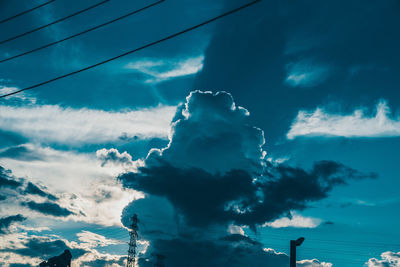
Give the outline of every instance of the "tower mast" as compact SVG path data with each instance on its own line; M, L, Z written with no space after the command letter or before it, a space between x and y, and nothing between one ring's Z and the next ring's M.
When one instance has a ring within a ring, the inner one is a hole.
M136 255L136 249L137 245L136 243L138 236L137 232L138 230L138 219L137 214L134 214L131 218L131 225L130 227L131 229L129 233L130 235L129 249L128 250L127 267L135 267Z

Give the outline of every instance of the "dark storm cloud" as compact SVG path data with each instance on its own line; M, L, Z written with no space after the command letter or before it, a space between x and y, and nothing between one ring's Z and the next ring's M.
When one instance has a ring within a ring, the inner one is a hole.
M217 222L225 222L232 218L227 211L223 210L228 202L242 198L247 199L254 197L255 192L257 188L252 183L252 178L247 172L234 170L222 175L213 175L201 169L186 169L176 168L170 165L163 165L149 168L141 168L139 173L133 173L125 174L119 177L125 187L133 188L154 195L166 197L169 201L185 215L190 224L195 225L206 225Z
M57 197L51 194L44 191L34 184L30 182L28 182L27 186L24 191L25 194L39 195L39 196L47 198L50 200L54 200L53 201L58 199Z
M358 0L340 1L333 0L323 1L261 1L257 7L241 14L240 19L224 20L216 25L216 30L206 51L203 69L198 75L194 88L212 88L216 90L229 90L235 97L237 101L251 111L256 125L268 131L268 136L275 141L283 136L299 109L313 109L317 106L332 102L338 104L329 108L339 108L351 112L355 106L373 106L379 98L390 99L392 105L400 106L400 95L399 91L398 66L400 59L398 27L400 23L398 0L380 1L362 1ZM300 79L309 77L318 81L305 89L291 86L286 80L294 70ZM226 8L239 4L239 0L225 1Z
M302 210L306 208L308 203L325 198L335 185L346 184L348 180L355 179L374 178L375 174L364 174L336 162L328 161L315 162L310 171L283 165L275 166L269 166L269 172L267 177L260 177L255 180L248 172L241 170L232 170L224 174L212 174L201 169L190 168L192 169L178 168L165 164L158 166L140 168L138 173L130 173L124 174L119 177L125 187L133 188L146 193L167 198L172 204L186 219L188 224L195 226L206 226L217 223L226 224L233 222L240 225L248 225L253 226L277 219L281 216L287 214L292 210Z
M16 222L21 222L27 219L23 216L20 214L18 214L16 215L0 218L0 234L4 234L8 232L8 227L9 229L10 225Z
M229 236L219 240L197 240L197 241L185 239L155 240L152 244L152 248L156 251L160 251L161 254L154 254L148 258L148 261L144 258L139 259L139 266L144 267L155 266L156 259L155 255L162 255L164 259L161 261L167 266L173 266L182 267L191 266L195 267L206 266L214 267L225 266L235 267L244 266L271 266L280 267L287 266L289 258L284 254L278 254L272 251L264 251L261 244L252 240L246 238L235 236Z
M23 202L20 204L26 206L30 209L41 213L46 215L50 215L58 217L66 217L75 213L67 209L62 207L56 203L48 202L38 203L34 201L29 201L27 202Z

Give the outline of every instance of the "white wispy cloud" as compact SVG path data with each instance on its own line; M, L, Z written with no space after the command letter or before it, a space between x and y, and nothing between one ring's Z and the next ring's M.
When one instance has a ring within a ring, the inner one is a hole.
M36 98L30 95L25 92L21 92L21 93L16 94L8 97L8 101L12 100L11 101L19 103L24 103L35 104L36 102ZM19 90L20 89L16 87L0 86L0 95L4 95L7 94L12 93ZM4 80L0 79L0 83L1 82Z
M285 82L288 85L294 87L310 87L315 86L321 83L328 77L329 71L329 67L324 65L313 63L315 62L303 60L295 63L291 63L287 65L287 76Z
M300 136L319 136L354 137L393 137L400 136L400 118L390 118L390 110L386 101L381 100L376 107L376 112L374 116L368 116L364 115L363 109L356 109L353 113L348 115L327 113L323 108L317 108L314 112L299 111L297 117L293 122L287 135L287 139L293 139Z
M191 57L175 59L158 59L146 58L138 60L137 61L128 63L125 68L146 74L146 75L150 77L145 80L146 83L156 83L174 78L195 74L203 69L204 55L199 56Z
M168 138L169 125L176 108L172 106L160 106L153 108L148 108L137 110L125 110L116 112L82 108L83 109L66 108L56 105L26 105L24 106L0 106L0 128L5 131L13 132L39 142L46 143L53 143L74 145L87 144L99 144L107 142L117 141L122 137L128 137L151 138L155 137L162 138Z
M307 217L305 217L295 212L292 212L292 214L291 218L287 217L283 217L278 219L271 222L268 222L263 225L263 227L267 227L266 226L274 228L284 228L288 227L303 228L314 228L318 227L321 223L321 220L317 218Z

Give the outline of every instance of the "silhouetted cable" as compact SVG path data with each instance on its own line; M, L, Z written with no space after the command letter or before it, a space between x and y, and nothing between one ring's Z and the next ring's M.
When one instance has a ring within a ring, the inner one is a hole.
M0 44L3 44L8 42L19 38L35 32L53 25L63 21L71 18L75 16L90 10L101 5L106 3L110 1L111 0L105 0L103 1L98 3L81 10L78 11L62 18L58 19L54 21L39 27L33 29L28 31L14 36L4 40L0 41Z
M32 8L19 13L8 18L1 20L0 19L0 24L8 21L20 16L28 13L42 7L47 5L55 1L56 0L52 0L48 1L42 4Z
M0 64L1 63L20 57L40 50L54 45L60 43L78 36L82 35L110 24L140 12L159 4L165 1L166 0L160 0L156 2L139 9L135 10L115 19L109 21L93 27L78 33L51 43L49 43L40 47L12 56L5 59L0 60Z
M9 96L14 95L27 90L33 89L38 87L55 81L76 74L96 67L128 55L163 42L176 37L203 26L220 19L226 16L230 15L255 4L262 0L254 0L254 1L231 10L201 23L183 30L153 42L147 44L135 49L131 50L119 55L97 63L81 69L71 72L37 84L6 94L0 96L2 98Z
M361 244L361 246L380 247L391 247L389 246L396 247L400 247L400 243L382 243L361 241L341 240L324 239L320 239L312 238L308 237L307 240L312 241L322 242L333 243L333 244L337 243L337 245L342 245L359 247ZM286 240L290 237L284 237L275 235L268 233L262 233L261 235L266 238L282 240Z

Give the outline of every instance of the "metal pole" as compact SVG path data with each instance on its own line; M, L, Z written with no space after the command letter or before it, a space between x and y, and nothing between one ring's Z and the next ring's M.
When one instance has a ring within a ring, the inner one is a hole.
M296 242L295 240L291 240L290 243L290 267L296 267Z
M301 237L296 240L291 240L290 243L290 267L296 267L296 247L301 245L304 242L305 238L303 237Z

